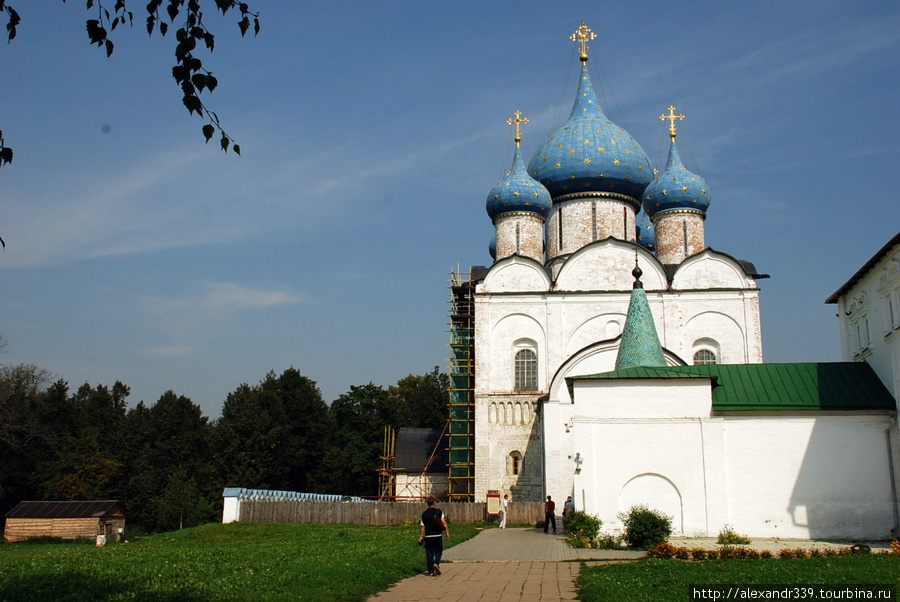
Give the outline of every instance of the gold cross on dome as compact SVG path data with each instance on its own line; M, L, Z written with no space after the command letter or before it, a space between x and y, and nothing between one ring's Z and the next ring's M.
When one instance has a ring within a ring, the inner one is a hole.
M518 110L514 111L515 117L507 120L507 123L511 125L515 123L516 132L515 133L515 137L516 147L519 148L521 140L520 124L528 123L530 120L526 117L521 117L522 113Z
M580 59L582 62L586 62L588 57L587 53L588 43L597 37L595 33L590 28L586 26L585 22L582 22L578 29L569 37L573 42L580 43L581 47L581 52Z
M675 140L676 134L675 120L678 119L683 120L686 116L683 114L676 115L674 112L675 110L675 105L670 105L669 110L671 114L667 115L664 114L660 115L660 119L664 121L666 120L670 120L670 137Z

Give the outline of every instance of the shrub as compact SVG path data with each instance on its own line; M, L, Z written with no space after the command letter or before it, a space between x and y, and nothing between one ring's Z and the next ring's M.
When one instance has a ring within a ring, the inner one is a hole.
M602 526L602 521L598 518L580 511L567 514L563 522L566 529L569 534L592 542L598 535Z
M667 542L657 544L646 547L647 556L651 558L669 559L676 555L676 548Z
M759 553L761 559L769 559L773 558L773 553L769 550L764 550Z
M861 543L857 543L850 547L852 554L871 554L871 548L867 544Z
M597 549L618 550L627 547L624 542L621 536L613 534L602 534L597 537L595 541Z
M900 555L900 540L893 540L890 545L890 553L893 555Z
M627 544L632 548L645 549L651 546L666 542L672 531L672 518L658 511L649 509L646 505L638 505L633 507L626 513L621 513L617 516L625 524L625 531L623 537Z
M700 548L695 548L690 551L691 557L697 560L706 560L709 555L707 550Z
M750 544L751 540L748 536L737 533L731 525L726 524L719 533L717 543L723 545L743 545Z

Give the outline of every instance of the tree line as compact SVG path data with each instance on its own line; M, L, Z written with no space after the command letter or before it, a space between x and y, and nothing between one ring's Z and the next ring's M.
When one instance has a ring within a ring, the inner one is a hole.
M120 500L131 524L147 532L166 531L221 519L222 489L229 486L362 496L377 496L377 475L385 426L442 428L446 422L449 378L436 367L428 375L410 375L386 388L371 383L353 387L328 405L316 384L293 367L278 375L271 371L257 385L243 384L227 395L220 418L212 420L202 414L200 406L170 390L149 406L142 401L128 408L129 387L118 381L112 386L84 384L72 392L64 380L53 381L48 371L33 365L0 365L0 517L22 500Z

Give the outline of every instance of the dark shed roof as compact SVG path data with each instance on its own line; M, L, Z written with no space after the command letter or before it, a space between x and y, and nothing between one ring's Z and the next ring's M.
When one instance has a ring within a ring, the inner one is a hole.
M83 518L100 517L112 514L124 514L117 500L106 500L102 501L25 501L21 502L6 514L6 518Z
M448 473L449 454L448 449L448 438L446 434L442 435L442 429L413 428L400 428L397 432L395 448L395 470L403 472L420 472L428 465L428 473ZM433 453L435 458L427 465Z

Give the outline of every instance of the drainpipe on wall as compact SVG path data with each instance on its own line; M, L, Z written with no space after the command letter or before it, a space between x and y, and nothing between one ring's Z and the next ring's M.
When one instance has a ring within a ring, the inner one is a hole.
M888 463L890 480L892 499L892 507L894 520L894 524L890 531L892 536L895 536L900 528L900 517L898 517L898 504L893 455L890 432L892 428L897 425L896 419L897 415L895 411L891 413L891 422L885 430L885 434L888 454Z

